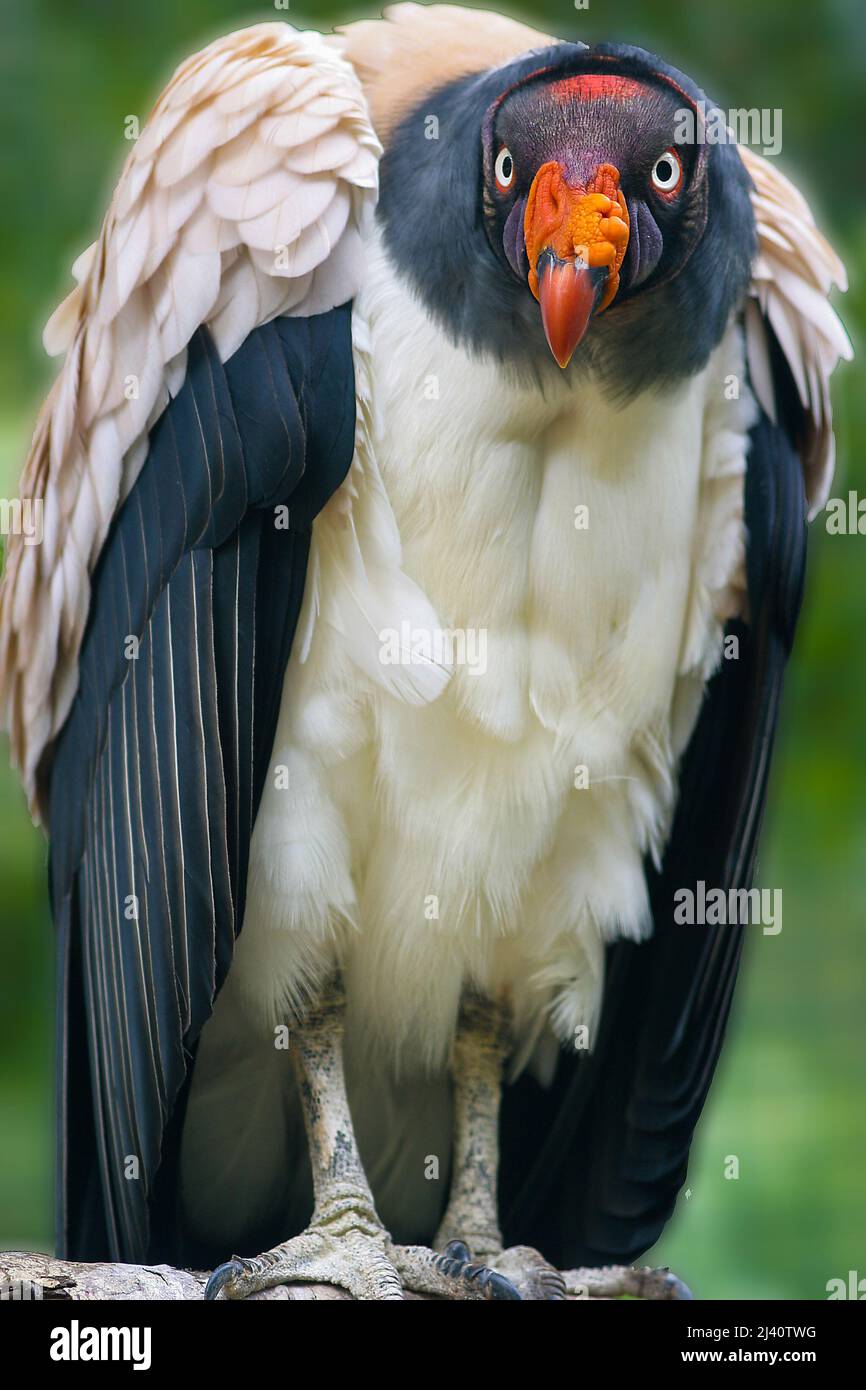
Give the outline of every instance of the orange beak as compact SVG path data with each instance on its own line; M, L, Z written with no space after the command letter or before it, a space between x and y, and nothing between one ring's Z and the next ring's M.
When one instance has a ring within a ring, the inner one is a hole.
M601 165L586 188L571 187L559 162L548 162L538 170L529 193L524 221L524 236L530 268L528 279L530 289L540 304L544 328L551 351L561 368L565 368L586 331L591 315L607 308L617 293L621 268L629 240L629 217L626 202L619 186L619 171L610 164Z

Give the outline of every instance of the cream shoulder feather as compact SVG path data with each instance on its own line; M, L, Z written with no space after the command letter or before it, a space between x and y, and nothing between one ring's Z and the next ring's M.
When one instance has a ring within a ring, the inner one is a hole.
M375 129L385 144L393 127L427 94L460 77L499 66L531 50L549 47L556 40L519 22L493 12L445 4L424 5L410 2L386 7L381 20L361 20L341 28L331 41L353 66L362 83Z
M77 685L77 658L89 606L89 579L116 510L134 482L146 454L147 433L184 379L186 346L199 325L207 324L225 360L255 326L279 314L315 314L353 297L363 272L362 228L375 200L380 143L426 91L555 42L546 35L491 12L405 3L389 8L381 20L355 22L327 40L277 23L259 25L219 40L181 66L162 96L127 162L98 240L73 267L78 285L46 326L45 348L67 356L38 421L21 484L21 497L44 500L44 544L30 547L11 537L0 598L0 714L35 811L39 765L67 716ZM812 514L826 501L834 461L828 380L839 356L850 356L850 345L827 298L833 284L845 288L844 271L796 190L763 159L740 149L753 183L759 242L746 318L750 368L757 395L772 414L766 323L770 324L791 367L809 424L802 460Z
M771 327L790 368L803 407L806 430L801 453L811 520L826 503L833 476L835 455L829 380L840 358L848 360L853 356L850 341L828 298L832 289L847 290L847 279L842 262L818 230L808 204L795 187L770 162L742 146L739 152L753 183L752 201L757 223L758 251L752 269L751 295L745 314L750 379L760 402L770 419L776 419L768 351L767 324Z

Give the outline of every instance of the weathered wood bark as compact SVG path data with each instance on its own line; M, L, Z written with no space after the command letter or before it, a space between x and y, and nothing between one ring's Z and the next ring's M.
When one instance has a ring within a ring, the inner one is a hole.
M42 1253L0 1252L0 1300L44 1299L82 1301L121 1300L194 1301L203 1299L208 1273L175 1269L165 1265L147 1266L123 1264L66 1262ZM612 1271L590 1269L569 1271L564 1274L570 1299L608 1299L626 1294L642 1299L667 1300L691 1297L684 1285L666 1270L632 1269ZM250 1296L259 1300L320 1301L353 1301L348 1293L332 1285L312 1284L279 1287ZM419 1296L409 1293L406 1298L414 1301Z

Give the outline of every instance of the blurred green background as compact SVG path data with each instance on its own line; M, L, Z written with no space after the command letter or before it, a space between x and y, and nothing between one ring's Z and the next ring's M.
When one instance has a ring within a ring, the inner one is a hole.
M726 1050L693 1154L688 1190L653 1259L673 1265L702 1298L822 1298L828 1279L866 1270L866 1140L864 999L866 995L866 536L828 536L821 519L813 527L807 602L789 679L759 880L784 892L784 928L778 938L752 933ZM367 11L313 1L286 7L233 0L75 0L33 0L15 5L0 5L0 158L4 165L0 231L0 496L13 496L37 407L52 372L38 342L42 324L71 284L67 268L93 236L127 147L123 138L125 116L144 116L176 63L203 43L235 26L273 18L321 28ZM525 0L519 15L560 36L640 42L687 70L724 107L782 108L785 138L779 165L797 180L850 269L851 291L840 308L856 348L865 319L866 8L860 0L830 0L802 5L786 0L730 0L715 6L684 0L592 0L585 10L567 0ZM45 845L31 825L4 748L0 774L0 1248L51 1248L52 1149L52 942L45 887ZM833 384L840 458L835 495L863 487L861 462L866 446L866 404L862 366L842 368ZM725 1178L727 1156L739 1159L739 1178Z

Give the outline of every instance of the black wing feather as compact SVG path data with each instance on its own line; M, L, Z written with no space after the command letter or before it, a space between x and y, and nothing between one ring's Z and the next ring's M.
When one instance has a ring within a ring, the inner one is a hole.
M561 1266L631 1262L655 1243L672 1211L686 1174L690 1143L710 1085L723 1040L743 941L742 926L680 926L673 921L675 889L694 888L698 881L725 889L751 886L784 673L799 612L805 564L805 502L802 467L790 432L762 417L751 432L745 495L750 622L731 626L739 638L739 660L725 661L712 682L683 764L677 813L661 871L648 870L654 923L652 940L642 944L622 942L610 947L602 1017L595 1052L587 1059L563 1058L547 1095L526 1078L506 1095L503 1113L503 1191L507 1242L535 1244ZM789 383L779 380L780 404Z
M348 471L354 443L354 389L349 306L310 320L277 320L255 331L223 366L205 329L190 344L186 383L152 432L147 462L113 524L95 572L76 701L56 747L50 782L51 883L59 950L58 1240L62 1254L81 1259L143 1260L172 1225L173 1191L156 1174L176 1161L173 1142L195 1043L227 971L243 912L250 836L269 760L284 676L303 596L312 519ZM290 508L288 529L276 528L273 508L282 502Z

